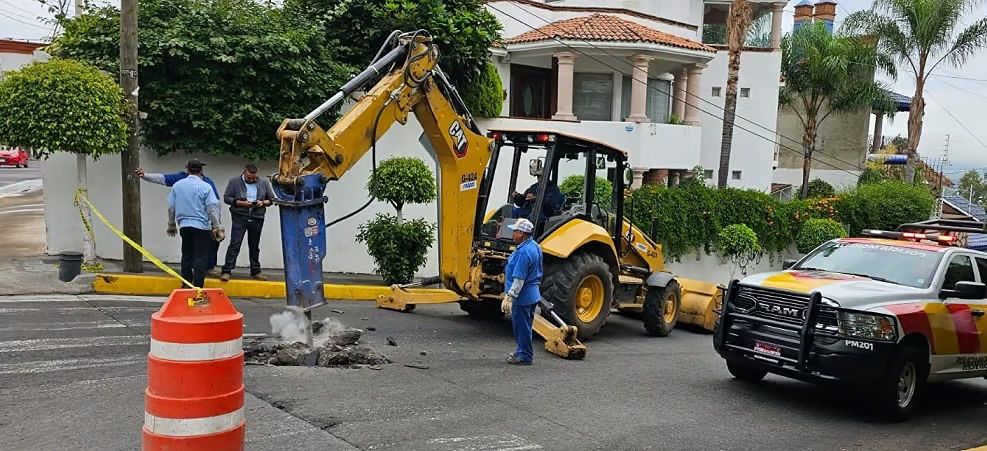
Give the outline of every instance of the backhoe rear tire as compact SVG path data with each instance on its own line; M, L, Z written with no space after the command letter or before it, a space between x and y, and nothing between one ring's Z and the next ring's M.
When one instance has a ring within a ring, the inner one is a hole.
M642 313L644 327L648 334L652 336L663 337L668 336L672 331L677 323L681 306L681 289L677 281L672 280L664 287L649 287L646 295Z
M484 300L482 301L463 301L459 302L460 308L468 314L472 318L483 320L489 320L502 318L504 315L501 309L501 301L496 301Z
M613 280L609 266L601 256L588 252L578 252L566 259L552 259L546 262L542 285L542 296L555 306L555 310L568 324L578 327L578 338L583 341L598 333L607 320L613 301Z

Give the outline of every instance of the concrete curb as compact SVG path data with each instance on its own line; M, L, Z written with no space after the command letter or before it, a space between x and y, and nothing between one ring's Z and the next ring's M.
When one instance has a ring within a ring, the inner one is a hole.
M149 296L167 296L174 290L180 288L180 282L173 278L164 276L104 273L95 277L92 284L93 290L98 294ZM285 299L285 282L274 281L234 280L223 282L217 279L207 279L204 288L218 288L224 290L227 296L241 298ZM377 297L391 293L391 288L387 286L324 284L324 292L326 299L364 301L376 301ZM442 289L414 289L409 291L420 293L439 294L448 292Z

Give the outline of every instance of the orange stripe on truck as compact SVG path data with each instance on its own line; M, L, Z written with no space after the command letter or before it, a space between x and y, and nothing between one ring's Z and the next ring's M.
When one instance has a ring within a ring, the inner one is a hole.
M970 354L979 353L981 349L979 333L977 327L970 312L971 308L966 304L945 304L951 314L954 324L957 336L959 354Z

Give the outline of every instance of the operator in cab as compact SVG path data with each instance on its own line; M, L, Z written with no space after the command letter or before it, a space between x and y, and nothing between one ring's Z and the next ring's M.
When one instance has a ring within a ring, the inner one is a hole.
M512 198L514 205L512 216L515 218L530 218L531 213L536 203L539 181L535 181L523 194L513 193ZM541 219L546 219L557 214L562 205L563 196L556 182L550 179L546 185L545 198L542 206ZM543 171L543 167L539 164L535 164L530 167L530 175L541 178Z
M541 297L540 286L543 273L543 256L539 244L532 239L534 226L529 220L522 218L507 227L514 232L512 238L517 247L508 259L505 269L506 291L501 307L503 312L511 315L516 346L516 350L508 356L507 362L516 365L531 365L533 360L532 334L535 309Z

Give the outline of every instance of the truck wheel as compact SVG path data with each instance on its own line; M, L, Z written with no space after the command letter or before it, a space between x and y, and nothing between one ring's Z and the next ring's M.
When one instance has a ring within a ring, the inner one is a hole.
M643 320L644 326L649 335L663 337L669 335L677 322L681 305L681 290L679 284L672 279L664 288L654 287L648 287L643 308Z
M907 418L913 412L923 390L928 372L924 353L913 346L906 346L897 351L893 357L888 371L876 390L877 401L875 405L878 409L880 416L893 421L901 421Z
M739 380L747 382L759 382L766 376L767 371L755 368L755 367L738 362L727 360L727 366L728 370L733 377Z
M483 320L499 319L504 315L500 308L502 304L498 301L461 301L459 304L461 309L467 313L472 318Z
M598 333L605 323L611 308L613 297L613 281L609 267L601 256L586 252L579 252L566 259L554 259L546 264L542 284L542 296L555 306L556 310L567 324L578 327L578 339L586 339Z

